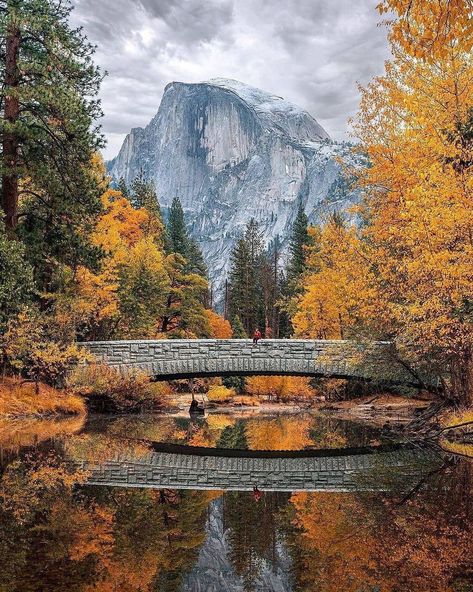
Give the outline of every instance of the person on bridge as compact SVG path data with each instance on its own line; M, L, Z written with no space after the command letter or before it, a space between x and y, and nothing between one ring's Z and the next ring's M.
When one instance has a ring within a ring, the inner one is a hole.
M253 335L253 344L258 344L259 339L261 339L262 335L259 329L260 328L256 328Z
M258 502L260 501L262 496L262 493L258 488L256 484L253 488L253 496L256 502Z

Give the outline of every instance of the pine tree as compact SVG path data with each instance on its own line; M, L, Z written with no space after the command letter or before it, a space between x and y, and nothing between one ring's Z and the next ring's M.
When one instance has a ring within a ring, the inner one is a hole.
M288 282L294 284L298 281L305 269L306 255L306 248L310 243L310 239L308 231L308 220L301 202L299 204L297 214L293 225L289 245L290 260L287 269Z
M181 255L187 259L189 246L189 241L186 228L183 209L179 197L174 197L170 210L167 226L167 231L170 251Z
M238 339L244 339L248 338L248 334L246 333L240 318L238 315L233 318L231 322L231 326L233 331L233 338Z
M188 262L187 269L189 273L194 273L203 277L207 278L208 274L208 270L204 260L202 252L197 242L192 238L188 238L188 249L187 258Z
M262 281L262 269L264 258L262 234L256 221L251 219L246 228L244 236L235 245L231 254L231 267L229 277L229 304L230 318L239 316L247 334L252 334L257 325L263 330L265 326Z
M0 129L2 148L0 167L2 191L2 205L7 233L11 238L16 234L20 214L22 223L21 233L29 235L30 243L37 242L29 253L36 253L36 265L47 260L50 268L55 260L74 265L97 255L88 246L86 238L100 209L100 183L90 166L92 156L103 144L103 139L95 122L101 115L100 103L95 99L102 77L92 61L94 49L78 29L73 29L67 24L72 5L58 0L0 0L0 30L4 43L3 66L0 70L2 115ZM51 268L45 274L51 276Z
M125 180L123 176L122 175L119 180L117 187L118 191L125 197L128 198L129 196L129 190Z
M208 280L208 271L200 248L196 240L189 236L186 226L184 213L179 198L174 197L171 207L167 227L167 242L166 247L169 252L176 253L184 257L187 263L185 267L185 272L199 275Z
M161 211L158 198L156 192L155 186L153 181L146 181L143 170L140 170L139 175L133 180L129 191L125 186L127 193L123 195L129 198L132 204L135 208L145 208L150 213L159 219L162 219ZM124 182L123 177L120 182Z

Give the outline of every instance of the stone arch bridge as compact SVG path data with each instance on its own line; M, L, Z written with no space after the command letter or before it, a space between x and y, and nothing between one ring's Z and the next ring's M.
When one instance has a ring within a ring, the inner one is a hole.
M394 384L403 384L416 387L421 386L419 379L398 360L391 342L361 342L334 340L264 339L255 345L248 339L197 339L193 340L140 340L85 342L79 344L92 353L96 361L115 367L122 373L135 369L142 371L156 379L166 380L189 377L251 375L298 375L368 380Z
M202 448L167 444L154 444L148 454L125 453L108 459L81 461L81 468L88 472L87 484L92 485L123 487L127 488L228 490L247 491L257 485L259 489L267 491L389 491L410 489L445 462L443 457L436 451L399 445L374 448L288 451L256 451Z

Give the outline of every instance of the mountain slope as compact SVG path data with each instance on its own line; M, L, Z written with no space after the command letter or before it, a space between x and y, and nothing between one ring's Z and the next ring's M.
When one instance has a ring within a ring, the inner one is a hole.
M252 216L259 222L268 243L278 234L284 242L292 225L300 199L311 222L319 221L332 208L344 208L357 197L344 190L340 178L340 168L334 157L348 153L349 146L332 142L327 133L309 113L281 98L233 80L216 79L208 82L193 84L174 82L166 87L158 112L146 128L134 128L127 137L117 157L107 165L114 180L124 177L128 184L142 170L147 178L154 180L159 198L164 210L169 207L174 196L180 198L193 234L201 245L209 270L217 300L222 297L222 286L228 269L230 248Z

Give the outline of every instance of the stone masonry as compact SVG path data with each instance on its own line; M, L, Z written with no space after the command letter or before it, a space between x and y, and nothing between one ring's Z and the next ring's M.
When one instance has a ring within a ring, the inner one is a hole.
M87 484L125 487L152 488L239 490L251 490L255 484L261 490L272 491L360 491L383 490L408 487L432 469L432 464L441 462L440 455L418 449L363 454L289 458L231 457L211 455L200 455L160 452L153 452L142 458L127 457L110 459L99 463L83 462L81 467L90 472Z
M394 358L392 345L388 342L367 342L282 339L278 340L261 340L256 346L249 339L230 339L226 340L203 339L199 340L153 340L85 342L80 344L94 355L96 361L115 367L123 373L133 369L140 370L158 379L198 376L227 375L283 374L368 379L417 386L417 380Z

